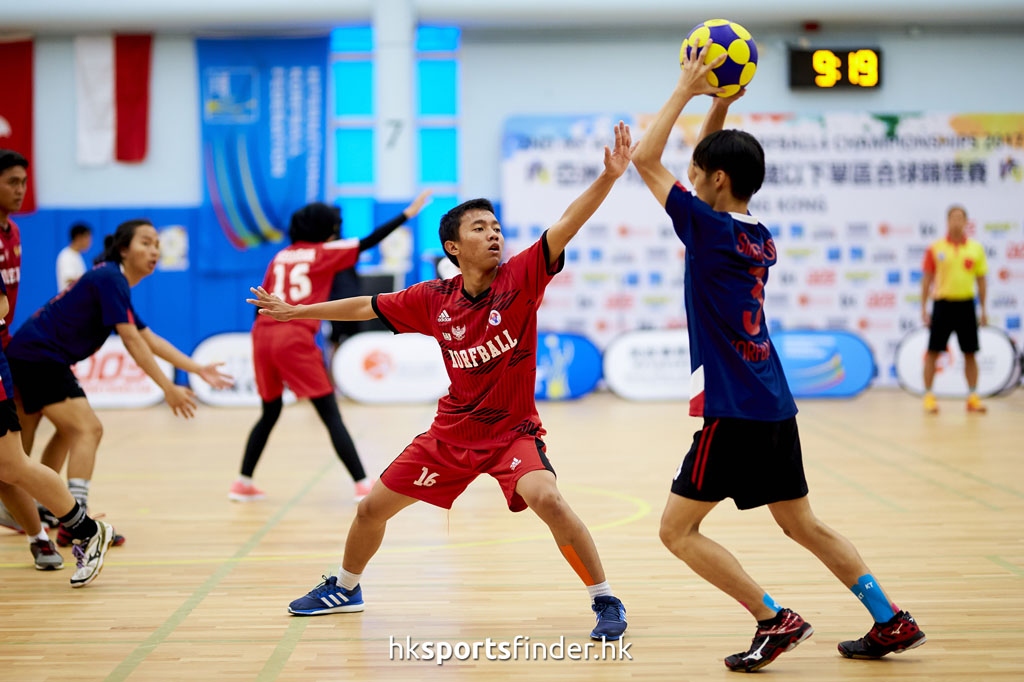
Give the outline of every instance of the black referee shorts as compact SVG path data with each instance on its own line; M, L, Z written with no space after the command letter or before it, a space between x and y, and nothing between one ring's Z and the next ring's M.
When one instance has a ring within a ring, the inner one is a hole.
M975 312L975 303L974 299L960 301L944 300L936 300L933 307L928 350L934 352L945 352L951 332L956 333L960 349L964 354L976 353L979 349L978 334L978 324Z
M776 502L801 498L809 493L803 469L800 441L795 417L780 421L759 421L742 419L705 417L704 428L694 434L694 440L673 481L670 491L683 497L701 501L715 502L731 497L738 509L749 509Z

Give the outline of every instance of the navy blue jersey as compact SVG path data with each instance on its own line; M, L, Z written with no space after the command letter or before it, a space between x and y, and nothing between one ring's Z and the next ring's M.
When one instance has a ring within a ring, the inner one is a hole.
M768 270L777 260L776 248L768 229L749 215L716 211L678 183L670 190L665 207L685 248L685 302L688 324L691 364L690 415L772 421L787 419L795 415L797 409L763 318L764 286L768 278Z
M11 357L30 362L54 362L70 365L86 359L102 346L117 324L133 322L139 330L147 327L136 315L130 300L130 287L118 263L105 262L88 271L70 287L57 295L29 318L18 330L7 349L7 354Z
M0 350L0 402L11 399L14 397L12 377L6 357L4 353ZM7 294L7 288L2 277L0 277L0 291L6 298Z

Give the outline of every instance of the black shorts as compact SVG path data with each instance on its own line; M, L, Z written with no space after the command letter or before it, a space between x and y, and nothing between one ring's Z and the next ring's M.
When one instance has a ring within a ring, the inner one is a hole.
M934 352L946 352L949 337L952 332L956 332L960 349L965 354L975 353L979 350L978 333L978 326L975 310L975 301L971 299L962 301L936 300L933 307L928 350Z
M10 432L17 432L22 430L17 415L17 411L13 399L8 399L0 402L0 438L6 435Z
M693 443L676 474L671 487L672 493L694 500L716 502L731 496L738 509L749 509L776 502L801 498L809 493L803 469L800 441L795 417L780 421L760 421L732 418L705 417L704 428L694 434Z
M23 411L27 414L33 414L40 411L45 406L61 402L69 398L85 397L85 392L81 387L70 366L56 362L30 362L9 357L8 361L11 370L13 382L22 404Z

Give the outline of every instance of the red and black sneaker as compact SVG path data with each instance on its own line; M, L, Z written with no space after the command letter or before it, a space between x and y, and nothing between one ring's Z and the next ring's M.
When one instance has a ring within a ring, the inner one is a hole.
M781 609L768 627L758 626L749 650L726 657L723 662L730 670L738 672L753 672L769 664L784 652L790 651L813 634L813 627L791 609Z
M899 653L919 646L927 642L926 637L910 614L905 611L900 611L885 623L875 623L869 632L861 639L841 642L838 646L839 653L847 658L862 659L878 659L890 653Z
M57 540L56 541L60 547L67 547L73 544L73 538L70 532L62 524L58 526ZM124 545L126 540L124 536L115 532L114 532L110 545L113 547L118 547Z

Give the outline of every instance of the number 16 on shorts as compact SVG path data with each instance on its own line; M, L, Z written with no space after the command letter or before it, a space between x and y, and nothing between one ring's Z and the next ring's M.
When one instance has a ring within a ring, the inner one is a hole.
M426 487L432 487L437 481L438 473L429 473L428 468L426 467L422 467L422 472L419 478L414 483L414 485Z

